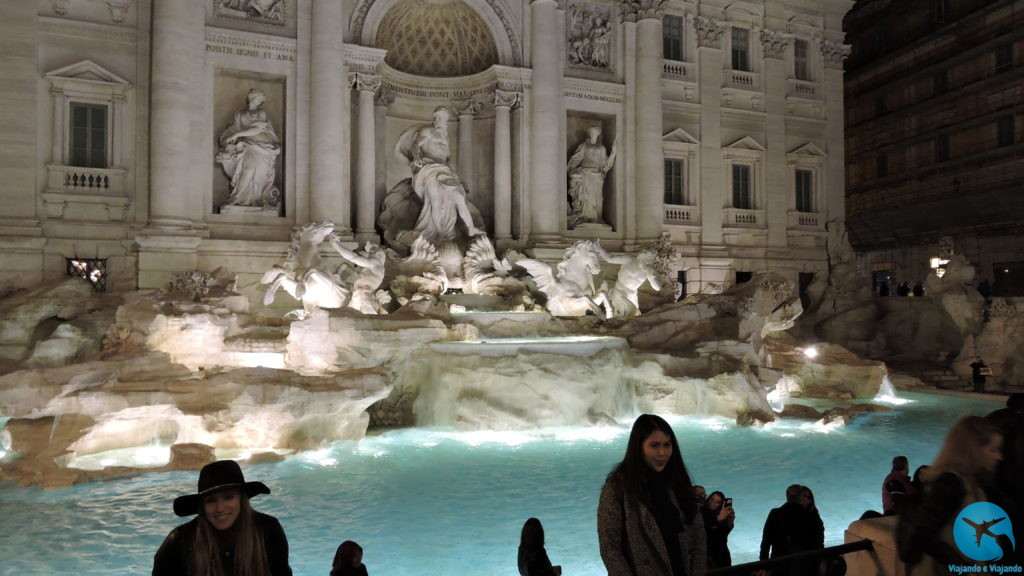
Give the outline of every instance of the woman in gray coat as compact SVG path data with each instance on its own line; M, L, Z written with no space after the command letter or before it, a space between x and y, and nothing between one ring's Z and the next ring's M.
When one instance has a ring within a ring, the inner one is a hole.
M644 414L637 418L632 429L624 459L608 476L600 496L597 523L601 556L610 576L703 576L706 570L705 530L692 490L692 483L681 456L674 432L665 420L655 415Z

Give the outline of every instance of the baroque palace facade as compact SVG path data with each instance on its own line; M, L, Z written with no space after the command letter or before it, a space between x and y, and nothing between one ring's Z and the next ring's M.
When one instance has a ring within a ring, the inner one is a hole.
M632 252L668 233L681 256L677 264L688 293L720 290L759 271L775 271L805 284L828 267L827 242L844 217L843 61L848 51L841 28L849 0L682 1L638 0L22 0L0 2L0 93L4 103L0 131L0 286L24 287L67 274L69 257L103 260L109 289L158 288L175 272L226 267L250 285L285 252L293 226L329 219L346 242L381 241L381 211L387 191L407 177L416 158L399 155L407 129L441 119L451 134L447 145L468 199L495 245L555 260L573 240L598 238L608 250Z

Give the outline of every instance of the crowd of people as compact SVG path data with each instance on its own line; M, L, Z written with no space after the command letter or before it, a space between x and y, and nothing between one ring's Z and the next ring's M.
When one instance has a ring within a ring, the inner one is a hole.
M598 500L597 527L600 554L609 576L702 576L710 569L732 566L728 538L737 517L730 497L694 484L682 457L674 431L663 418L645 413L634 421L623 459L608 474ZM938 456L931 466L920 466L911 478L909 460L904 456L894 457L890 473L882 480L882 512L866 511L864 518L898 515L897 544L901 559L911 567L910 574L943 574L950 563L966 563L953 541L953 524L959 511L973 502L992 502L1003 508L1012 519L1019 519L1024 501L1024 429L1024 394L1011 394L1005 407L985 417L969 416L960 419L949 432ZM238 463L227 460L210 463L200 471L197 492L174 500L175 514L196 517L172 530L154 556L153 576L290 576L287 539L278 519L251 509L250 498L271 492L262 482L246 482ZM784 504L771 510L764 524L759 558L769 563L771 576L840 575L846 571L840 557L801 553L824 549L824 526L810 487L792 483L786 490ZM562 570L547 555L543 526L538 518L529 518L522 527L517 564L521 576L561 576ZM359 544L345 540L336 551L330 576L367 576ZM1012 543L1020 540L1023 521L1013 523L1013 540L1000 533L997 540L1005 551L1003 560L1021 560Z

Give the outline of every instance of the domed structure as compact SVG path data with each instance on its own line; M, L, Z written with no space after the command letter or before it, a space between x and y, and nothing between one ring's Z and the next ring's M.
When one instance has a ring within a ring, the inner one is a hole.
M405 0L388 11L381 22L376 39L376 46L387 50L386 63L397 70L422 76L447 77L470 75L485 70L498 62L498 51L490 31L481 16L461 0Z

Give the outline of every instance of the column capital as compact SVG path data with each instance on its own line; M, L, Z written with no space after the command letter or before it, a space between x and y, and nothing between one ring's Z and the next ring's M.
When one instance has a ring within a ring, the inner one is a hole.
M694 20L694 26L696 30L698 47L704 48L721 49L721 38L724 32L724 28L718 21L711 18L697 16Z
M359 91L365 91L374 92L380 88L382 83L382 77L379 75L360 73L353 73L349 74L349 82Z
M666 0L625 0L623 6L623 18L629 22L636 22L646 19L661 19L663 16L662 6Z
M452 102L452 107L458 116L474 116L480 112L481 108L481 103L472 99L463 99Z
M760 38L762 45L765 58L778 59L784 59L785 55L785 51L790 41L782 32L777 31L765 28L760 33Z
M495 90L494 97L494 107L506 107L510 109L517 107L520 103L521 96L519 92L511 91Z
M391 106L395 100L395 96L393 92L386 90L381 90L376 94L374 103L377 106L386 108Z
M837 42L832 42L827 40L823 40L820 46L825 68L830 69L842 70L844 61L850 53L850 46Z

